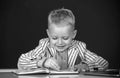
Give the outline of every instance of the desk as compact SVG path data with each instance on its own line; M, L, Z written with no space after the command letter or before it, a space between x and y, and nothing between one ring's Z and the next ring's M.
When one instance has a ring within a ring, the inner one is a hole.
M75 75L17 75L13 73L12 72L18 69L0 69L0 78L118 78L116 77L112 77L98 76L94 76L81 74Z

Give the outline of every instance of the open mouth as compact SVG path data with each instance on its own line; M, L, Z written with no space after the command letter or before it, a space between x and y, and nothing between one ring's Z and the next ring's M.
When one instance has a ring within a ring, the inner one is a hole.
M57 46L58 49L62 49L66 46Z

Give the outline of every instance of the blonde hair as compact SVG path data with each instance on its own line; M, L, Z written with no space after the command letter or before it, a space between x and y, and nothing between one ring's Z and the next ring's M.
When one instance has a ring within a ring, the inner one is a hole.
M75 25L75 17L71 10L63 8L62 8L60 9L59 9L51 11L48 17L48 25L52 24L50 23L58 24L63 23L67 23L73 26Z

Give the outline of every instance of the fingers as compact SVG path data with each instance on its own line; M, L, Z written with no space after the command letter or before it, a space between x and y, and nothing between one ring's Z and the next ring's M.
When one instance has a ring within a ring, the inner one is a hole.
M77 71L81 72L85 72L89 70L88 66L85 64L78 64L80 65L75 65L74 69Z
M53 57L51 60L51 67L55 70L59 70L60 68L60 67L57 62Z
M46 61L45 65L46 67L51 68L55 70L59 70L60 68L60 67L57 62L54 58L50 58Z
M58 71L59 69L60 71L60 66L55 62L51 62L51 68L53 68L53 69Z

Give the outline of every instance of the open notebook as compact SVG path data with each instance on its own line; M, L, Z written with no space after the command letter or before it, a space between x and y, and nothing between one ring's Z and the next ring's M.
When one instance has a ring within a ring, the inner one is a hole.
M119 70L113 70L109 69L105 71L100 71L96 72L98 71L85 72L81 72L70 70L63 70L57 71L43 68L39 68L39 69L28 70L24 71L26 70L22 71L24 70L18 70L14 71L15 74L20 75L38 75L42 74L40 75L45 74L50 74L57 75L55 74L60 75L74 75L79 74L86 75L99 76L103 76L116 77L120 77L120 73Z
M29 75L42 74L63 74L61 75L66 74L78 74L78 72L77 71L67 70L61 70L59 71L51 70L43 68L38 68L40 69L27 70L22 71L24 70L18 70L14 71L15 74L22 75Z

